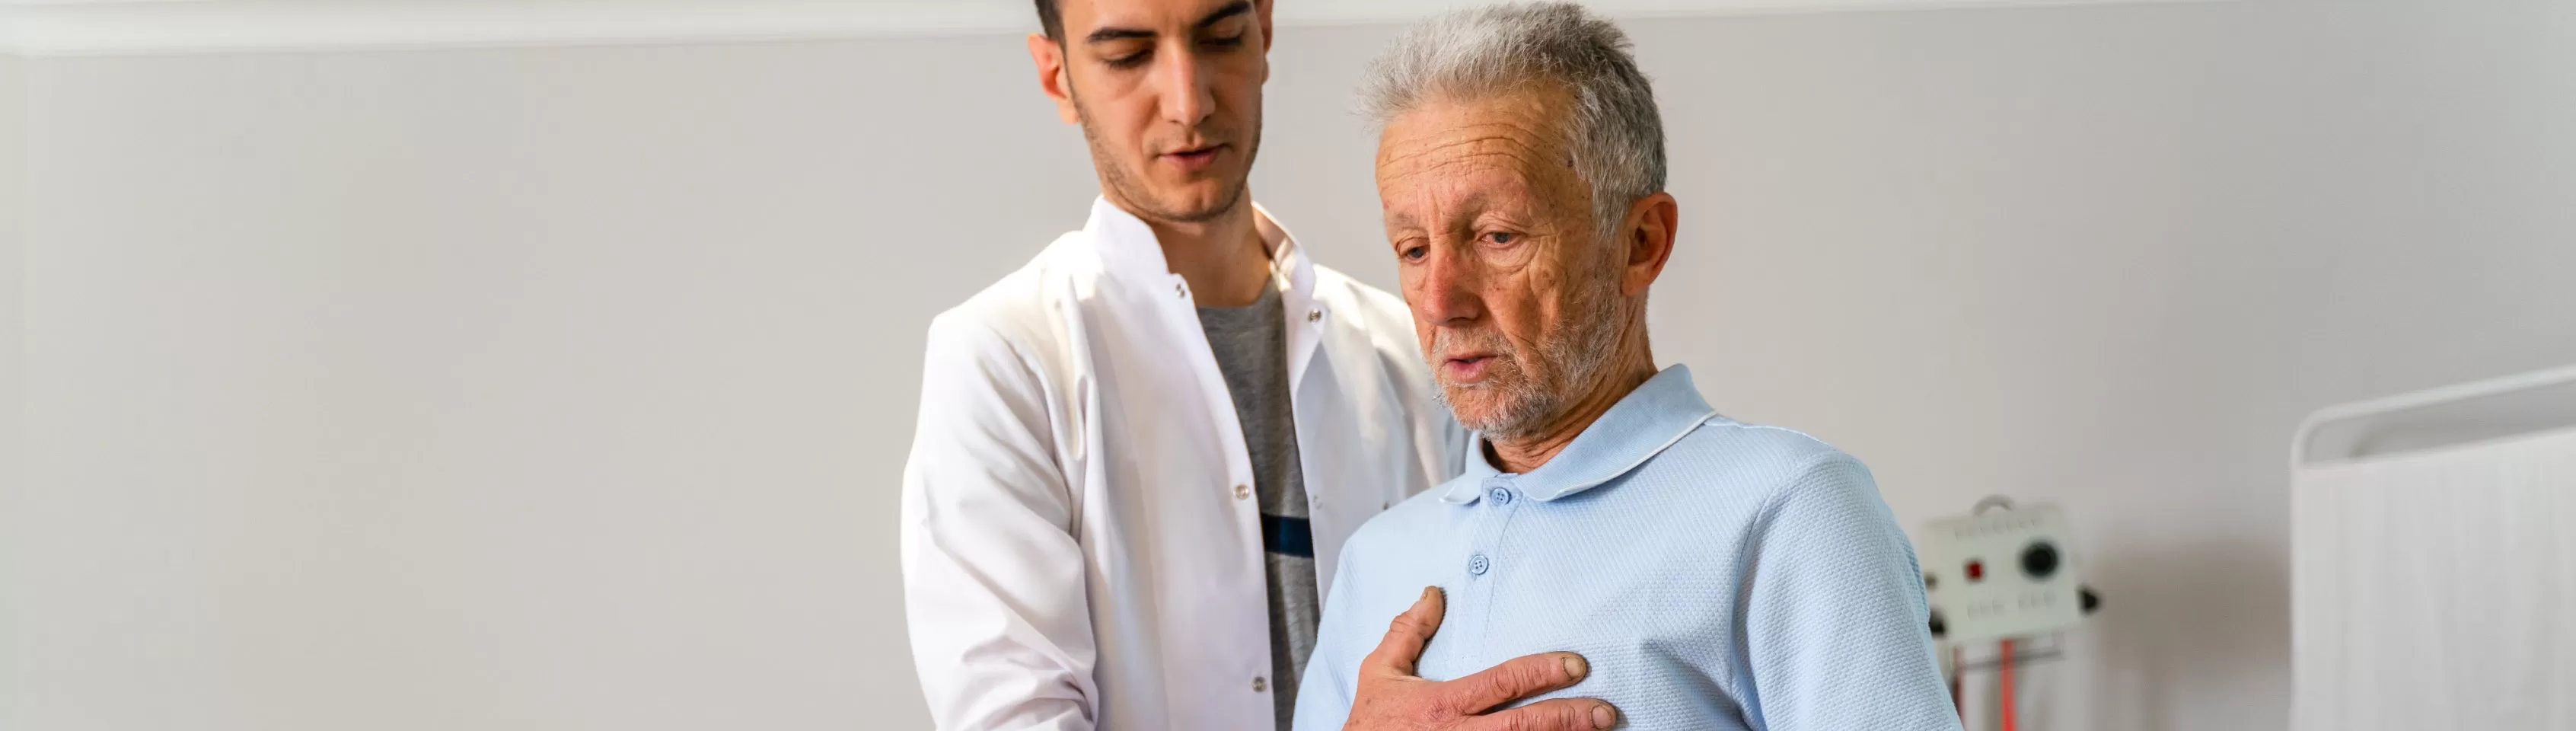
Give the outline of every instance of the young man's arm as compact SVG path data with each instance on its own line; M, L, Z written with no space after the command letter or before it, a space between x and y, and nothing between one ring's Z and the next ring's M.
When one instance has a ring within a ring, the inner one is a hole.
M1886 507L1866 469L1848 455L1834 453L1811 465L1771 504L1750 539L1748 589L1741 612L1748 677L1736 680L1755 728L1770 731L1877 729L1896 731L1961 728L1932 651L1921 574L1909 542Z
M1088 613L1083 554L1074 537L1074 510L1068 484L1054 457L1052 428L1040 380L1005 339L984 325L950 315L935 320L929 332L919 419L902 486L901 558L914 660L936 727L945 731L1090 731L1097 722L1098 700L1092 672L1096 651Z

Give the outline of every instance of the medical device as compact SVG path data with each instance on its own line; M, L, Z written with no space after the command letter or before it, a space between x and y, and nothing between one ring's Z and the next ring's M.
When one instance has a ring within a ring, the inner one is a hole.
M2056 646L2036 647L2029 640L2070 630L2099 605L2099 599L2079 582L2079 570L2063 510L2051 504L2015 508L2008 498L1992 497L1978 503L1969 516L1932 522L1919 535L1917 551L1930 610L1930 627L1956 706L1962 702L1960 677L1969 671L1996 671L2001 729L2014 731L2017 721L2014 679L2015 665L2062 656ZM1998 648L1993 660L1970 666L1963 661L1965 645L1993 642Z

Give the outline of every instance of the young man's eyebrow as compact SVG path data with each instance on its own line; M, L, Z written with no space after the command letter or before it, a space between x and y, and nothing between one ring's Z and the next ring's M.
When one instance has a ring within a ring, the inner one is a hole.
M1252 12L1253 6L1249 0L1237 0L1210 13L1195 24L1193 29L1204 30L1230 18Z
M1151 39L1158 34L1151 30L1127 28L1100 28L1087 35L1085 39L1087 43L1098 43L1110 41L1133 39Z
M1135 39L1150 39L1158 35L1155 31L1148 29L1112 27L1104 27L1095 30L1085 37L1086 43L1091 43ZM1234 17L1251 13L1255 8L1249 0L1237 0L1209 13L1193 25L1194 30L1203 30Z

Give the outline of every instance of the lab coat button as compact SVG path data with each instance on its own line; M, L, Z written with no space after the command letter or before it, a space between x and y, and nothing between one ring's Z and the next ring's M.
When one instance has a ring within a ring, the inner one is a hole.
M1267 688L1267 683L1264 677L1257 676L1251 681L1252 689L1256 692L1266 692Z
M1235 495L1238 500L1248 499L1250 496L1250 489L1245 485L1239 484L1234 487Z

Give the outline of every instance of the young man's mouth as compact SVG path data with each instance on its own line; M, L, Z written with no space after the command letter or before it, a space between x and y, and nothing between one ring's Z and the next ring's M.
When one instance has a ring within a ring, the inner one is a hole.
M1165 153L1161 156L1186 172L1194 172L1205 168L1214 162L1225 146L1220 144L1179 150Z

